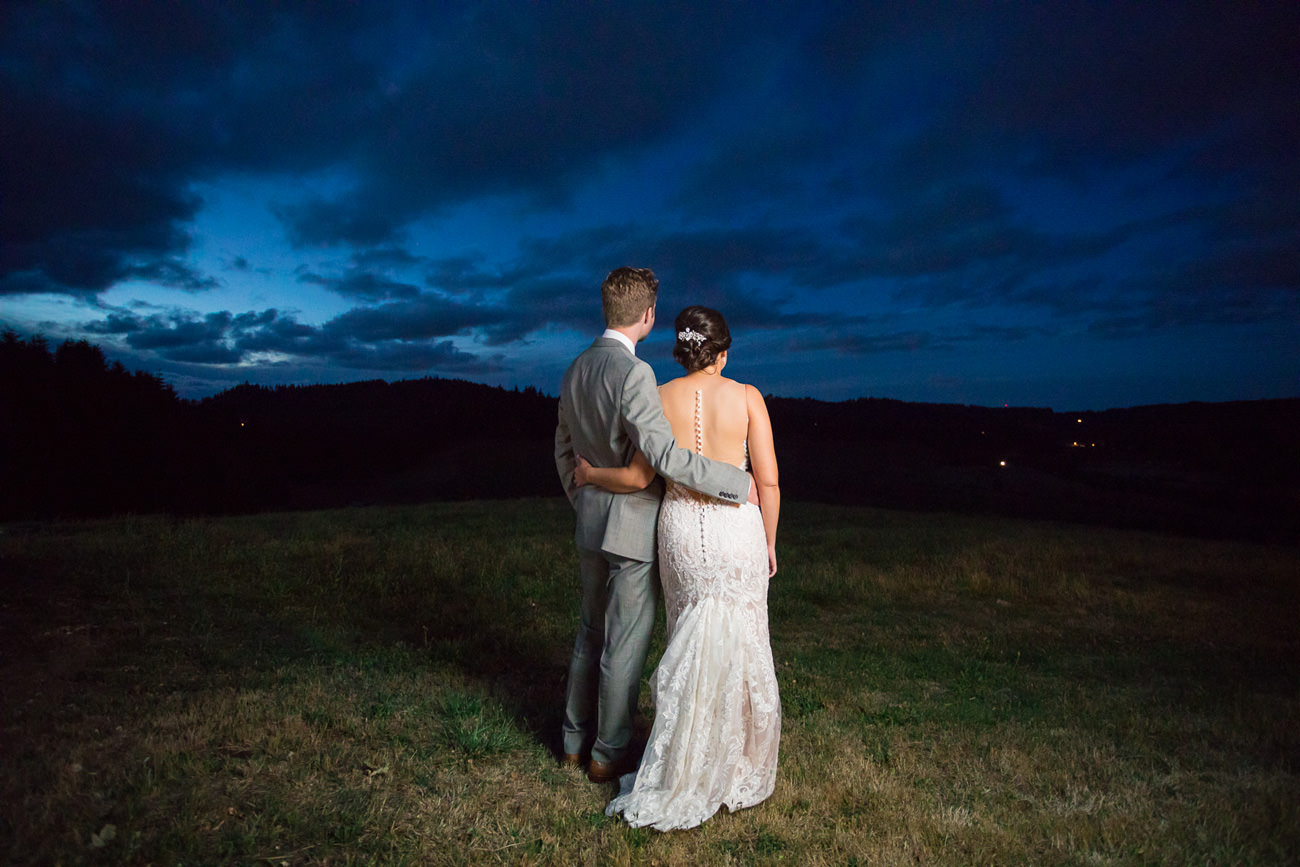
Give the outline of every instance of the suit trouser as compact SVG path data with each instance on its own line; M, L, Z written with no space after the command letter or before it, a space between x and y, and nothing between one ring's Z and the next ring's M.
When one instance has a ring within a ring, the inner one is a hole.
M570 664L563 734L564 752L578 754L591 742L591 759L610 763L622 759L629 748L644 663L652 634L658 597L658 577L654 564L579 548L582 600L581 621Z

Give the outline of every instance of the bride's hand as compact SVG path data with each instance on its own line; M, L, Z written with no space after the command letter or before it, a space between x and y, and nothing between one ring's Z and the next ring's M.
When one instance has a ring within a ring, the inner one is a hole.
M586 459L579 455L577 461L578 461L573 473L573 479L576 487L582 487L588 483L588 477L587 472L592 466Z
M777 559L774 545L768 548L769 574L769 578L774 577L778 570Z

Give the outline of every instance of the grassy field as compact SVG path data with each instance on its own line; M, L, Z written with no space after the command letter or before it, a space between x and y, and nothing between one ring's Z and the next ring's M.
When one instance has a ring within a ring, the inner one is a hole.
M999 519L787 504L783 512L780 571L771 590L772 634L785 715L778 788L770 801L687 832L636 831L602 814L614 786L597 787L555 763L564 675L578 615L571 514L563 500L522 500L189 520L162 517L0 527L0 756L0 860L44 864L752 864L1279 864L1300 862L1300 550Z

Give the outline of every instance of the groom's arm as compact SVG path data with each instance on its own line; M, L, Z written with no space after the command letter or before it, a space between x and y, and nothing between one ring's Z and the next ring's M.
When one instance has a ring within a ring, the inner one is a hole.
M554 457L557 471L565 493L572 504L576 495L576 488L573 481L573 472L576 465L576 457L567 420L567 410L563 389L561 389L554 445Z
M664 414L652 372L648 364L636 364L629 373L622 392L621 415L630 437L655 471L684 486L724 501L736 504L745 502L749 496L751 481L749 474L739 468L723 462L714 461L677 446L672 430Z

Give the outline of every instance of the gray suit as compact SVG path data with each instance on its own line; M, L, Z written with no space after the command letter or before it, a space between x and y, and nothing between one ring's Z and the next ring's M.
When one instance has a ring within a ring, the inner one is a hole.
M750 483L748 474L733 465L711 461L677 446L670 426L664 416L652 369L613 338L601 337L576 358L562 378L555 444L556 469L576 513L575 540L579 554L582 587L582 620L571 660L563 735L565 752L578 754L592 741L592 759L611 763L623 759L629 746L641 675L653 627L657 595L657 576L654 566L657 521L663 483L658 479L646 490L620 495L593 486L573 487L572 474L579 454L598 467L626 466L638 449L658 473L679 483L722 500L738 503L746 501ZM592 717L593 703L598 698L595 721Z

